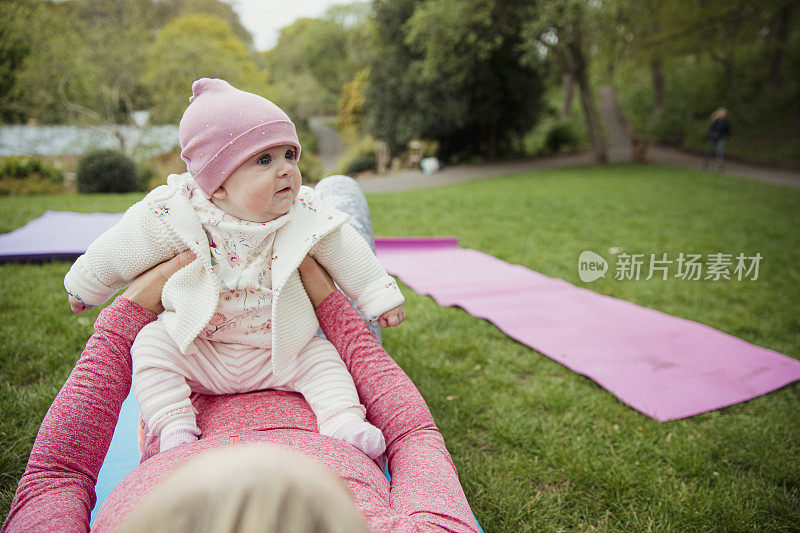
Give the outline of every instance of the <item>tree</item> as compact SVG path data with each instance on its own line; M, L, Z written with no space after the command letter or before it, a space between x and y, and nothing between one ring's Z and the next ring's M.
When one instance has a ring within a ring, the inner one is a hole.
M109 0L75 0L61 3L37 2L28 4L29 13L24 22L24 28L29 46L28 53L11 77L14 81L8 104L21 119L34 118L43 122L65 122L109 126L128 123L132 111L146 106L148 92L138 81L142 66L145 49L154 31L150 29L152 0L130 0L126 2L113 2Z
M228 24L237 38L242 41L248 49L252 49L253 39L251 34L241 22L239 16L233 8L230 3L222 0L166 0L168 1L160 0L167 4L173 3L173 13L169 20L183 16L198 14L208 15L224 21Z
M203 77L217 77L225 79L238 88L262 94L267 91L266 74L258 69L247 47L234 33L229 24L218 18L207 15L191 15L175 19L162 28L152 45L147 49L144 72L142 80L150 90L152 99L151 118L155 123L177 123L187 105L193 80Z
M35 118L41 122L54 123L64 122L106 126L115 129L117 124L130 124L132 111L150 107L152 90L144 83L145 56L160 28L182 13L201 11L231 22L232 31L247 43L252 39L230 6L220 0L71 0L61 1L3 0L0 6L0 117L17 121Z
M16 118L23 118L14 110L13 106L9 106L11 94L14 88L17 74L25 58L30 53L31 47L25 29L33 11L31 4L23 0L9 0L0 4L0 121L12 120Z
M634 60L650 65L654 90L654 112L664 108L664 61L681 57L709 57L719 64L724 74L722 88L724 93L719 98L736 104L759 95L763 84L778 90L783 84L784 53L789 46L795 8L791 0L773 0L756 3L739 0L675 0L671 2L660 2L656 0L608 0L608 5L616 12L614 25L618 28L619 42L625 41L621 52ZM760 81L753 92L752 80Z
M336 97L320 85L310 72L303 71L282 77L278 76L273 77L270 86L270 92L273 96L275 102L291 116L295 124L316 115L331 115L336 105Z
M7 74L14 84L7 88L7 98L3 106L5 113L23 120L31 118L44 122L58 123L85 119L85 115L77 112L73 103L82 102L81 108L103 110L102 100L95 75L89 59L91 51L81 36L82 25L69 4L53 4L45 1L29 5L28 19L19 21L23 26L15 30L24 38L28 45L25 56L17 64L7 63L15 69ZM94 111L94 117L101 117L101 111Z
M371 7L369 1L357 1L344 4L335 4L327 8L323 17L324 19L332 21L345 29L350 29L365 24L371 13Z
M128 0L121 2L114 0L76 0L72 5L73 14L80 22L78 29L86 48L86 61L97 84L98 97L95 104L87 105L79 101L70 101L68 105L74 113L82 114L91 121L98 123L117 124L131 123L131 112L146 108L149 104L149 92L141 81L146 51L155 36L157 29L164 22L155 18L159 8L153 0Z
M415 136L439 141L441 154L445 157L474 153L494 158L501 154L513 151L515 144L532 126L538 117L542 90L540 71L535 63L520 64L521 22L518 12L526 2L512 1L445 0L436 2L423 2L378 0L374 3L377 44L377 52L370 65L370 78L366 96L369 128L375 136L388 142L393 151L401 149Z
M786 2L785 4L779 5L771 17L768 24L769 40L769 45L766 52L769 64L768 81L769 86L774 90L780 89L783 85L785 79L783 72L784 59L789 45L790 30L793 20L793 15L798 11L797 6L793 3Z
M293 101L288 107L293 108L307 117L309 113L334 113L341 88L350 77L352 69L349 61L347 31L341 24L331 20L303 18L282 29L276 46L264 54L267 68L271 74L271 80L278 92L282 92Z
M339 100L337 115L338 124L341 131L347 136L351 137L356 136L361 130L364 118L365 110L365 90L368 85L369 75L369 68L367 67L358 72L351 81L344 85Z
M357 75L359 71L368 66L371 53L371 44L374 40L371 33L372 26L370 18L372 11L370 2L364 1L358 1L347 4L337 4L327 8L323 18L332 21L345 30L347 59L352 76Z
M599 163L605 163L608 159L606 142L600 117L589 77L590 48L592 31L592 17L597 4L588 0L540 0L533 6L528 7L526 17L528 21L525 26L527 58L531 60L538 60L544 51L553 57L564 73L568 74L577 83L580 95L580 99L591 141L595 159Z

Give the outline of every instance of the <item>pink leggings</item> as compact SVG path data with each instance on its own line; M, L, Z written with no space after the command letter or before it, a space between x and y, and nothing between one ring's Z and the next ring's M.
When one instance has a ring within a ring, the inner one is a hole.
M331 435L349 418L365 419L365 411L359 400L353 380L344 363L333 345L325 339L314 336L280 377L273 375L270 350L237 344L220 343L201 338L195 339L183 355L160 321L149 323L140 331L131 349L133 364L133 388L150 434L160 434L186 428L199 435L194 409L189 398L192 392L207 394L231 394L266 389L290 390L302 393L317 417L320 434Z

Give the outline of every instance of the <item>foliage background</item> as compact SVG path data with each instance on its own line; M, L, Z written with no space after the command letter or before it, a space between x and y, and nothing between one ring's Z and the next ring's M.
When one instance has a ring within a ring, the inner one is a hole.
M791 0L772 0L756 3L739 0L532 0L377 0L336 5L319 19L301 18L282 30L275 48L260 52L228 3L218 0L5 0L0 8L0 120L5 123L131 124L133 111L147 110L153 124L175 124L185 106L191 81L201 76L222 77L242 88L268 97L287 110L304 133L311 115L336 115L347 144L356 145L369 135L388 144L393 155L400 155L412 138L437 143L440 157L450 162L490 159L590 146L599 162L604 161L608 143L596 107L597 86L614 85L636 135L698 151L705 150L708 116L721 105L729 109L734 131L727 153L740 157L800 164L800 9ZM541 142L555 129L571 138L557 145Z

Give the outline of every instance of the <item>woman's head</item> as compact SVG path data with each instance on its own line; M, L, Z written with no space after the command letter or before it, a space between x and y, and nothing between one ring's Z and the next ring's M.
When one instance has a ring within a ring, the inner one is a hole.
M727 109L725 107L721 107L717 109L716 109L712 115L710 120L715 120L722 119L726 118L728 113Z
M129 517L121 530L127 532L242 532L308 532L332 533L367 532L366 527L344 484L333 472L302 454L272 445L254 445L217 448L190 459L175 469L142 503Z

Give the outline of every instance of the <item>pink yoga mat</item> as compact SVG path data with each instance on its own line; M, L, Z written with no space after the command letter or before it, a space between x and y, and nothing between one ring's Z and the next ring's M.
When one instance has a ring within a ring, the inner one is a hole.
M377 254L389 272L398 277L416 292L432 296L438 304L459 306L472 315L489 320L508 335L596 382L631 407L659 421L678 419L727 406L762 395L800 379L800 361L752 344L704 325L580 288L560 279L545 276L522 266L510 264L478 251L458 247L456 239L378 239Z

